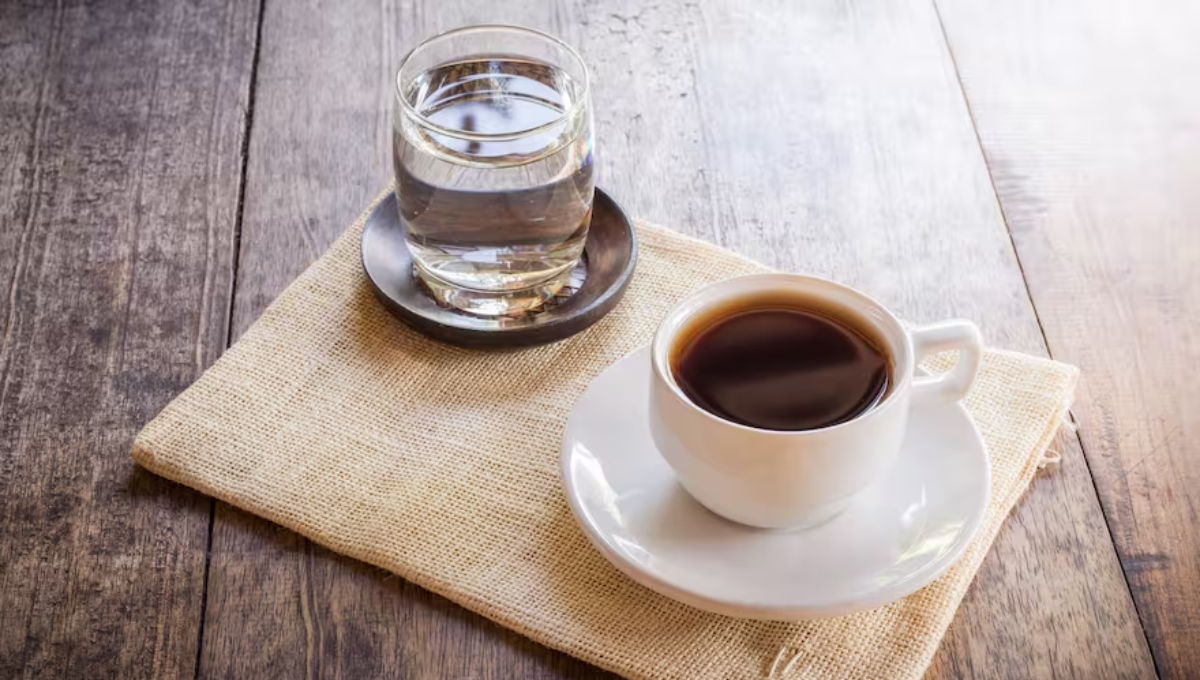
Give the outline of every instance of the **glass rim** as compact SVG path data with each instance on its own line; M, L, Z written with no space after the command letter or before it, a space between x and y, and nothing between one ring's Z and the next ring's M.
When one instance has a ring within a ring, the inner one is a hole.
M481 141L512 141L549 129L573 117L586 106L590 96L590 72L582 57L576 49L561 39L539 30L511 24L476 24L456 28L434 35L420 42L403 57L394 77L394 87L395 95L405 113L412 116L424 127L430 128L441 134L459 139ZM500 31L520 33L546 40L565 51L579 66L583 74L581 95L556 118L534 127L517 132L501 133L485 133L465 131L446 127L435 122L416 109L407 99L402 89L401 75L412 58L420 51L447 38L458 35L486 31Z

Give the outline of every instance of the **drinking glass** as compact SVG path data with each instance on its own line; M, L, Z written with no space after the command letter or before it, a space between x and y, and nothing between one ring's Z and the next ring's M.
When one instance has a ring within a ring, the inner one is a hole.
M424 41L404 58L396 77L393 153L397 203L417 275L439 302L482 316L517 315L537 308L563 288L582 255L590 221L594 193L592 116L587 69L578 53L564 42L541 32L514 26L486 25L456 29Z

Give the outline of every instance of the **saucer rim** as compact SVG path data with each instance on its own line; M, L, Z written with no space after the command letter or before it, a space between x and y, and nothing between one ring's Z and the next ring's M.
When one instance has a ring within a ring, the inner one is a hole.
M952 548L938 558L888 586L830 602L787 602L769 605L760 603L725 599L694 591L670 582L635 565L616 549L599 529L580 501L580 495L570 473L569 464L573 456L566 444L578 411L578 405L595 381L622 362L634 360L639 353L650 353L650 347L647 343L611 364L593 378L573 404L560 445L559 474L570 509L589 540L610 563L632 580L660 594L693 607L717 614L738 618L773 621L792 621L836 617L884 606L912 594L931 583L958 562L979 533L991 499L991 473L990 454L978 426L962 403L947 404L970 425L977 457L982 458L983 486L985 490ZM769 531L731 522L746 532ZM928 374L918 366L918 374Z

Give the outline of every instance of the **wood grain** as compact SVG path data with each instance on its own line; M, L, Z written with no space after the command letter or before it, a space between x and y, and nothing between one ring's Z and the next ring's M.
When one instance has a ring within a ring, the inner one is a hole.
M938 4L1003 207L1053 354L1084 369L1074 412L1103 506L1162 678L1200 678L1200 384L1193 373L1200 364L1200 90L1195 86L1200 69L1200 5L1184 2L1029 0L999 3L970 0L939 0Z
M978 320L992 344L1038 353L1045 349L932 5L920 1L807 2L802 10L782 2L522 3L418 2L266 4L246 193L247 197L234 325L242 333L273 297L329 244L388 177L392 71L419 37L462 24L501 20L548 29L579 47L593 68L601 184L634 212L783 268L826 275L866 289L917 322L959 315ZM201 677L230 677L595 677L599 671L545 650L393 578L310 545L296 536L220 504L217 509ZM1151 660L1077 442L1067 438L1062 471L1039 479L998 539L935 661L930 677L961 678L1061 677L1124 678L1153 676Z
M0 154L0 199L0 678L193 678L196 658L211 500L132 466L128 449L135 430L199 375L224 347L230 294L233 233L256 11L242 3L0 3Z

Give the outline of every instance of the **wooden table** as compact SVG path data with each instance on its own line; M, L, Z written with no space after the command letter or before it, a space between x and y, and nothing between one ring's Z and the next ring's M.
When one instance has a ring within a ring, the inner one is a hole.
M410 584L314 546L296 535L133 467L127 453L133 434L236 339L285 285L319 255L387 179L392 73L420 37L462 24L501 21L547 28L580 48L593 69L602 184L636 213L782 268L829 276L872 292L917 322L958 315L978 320L991 344L1073 362L1084 370L1074 412L1080 431L1059 436L1062 467L1040 476L999 535L929 671L929 678L1200 678L1200 269L1200 4L1181 0L847 0L482 2L463 0L343 1L147 0L139 3L13 0L0 6L0 427L0 672L1 678L599 678L604 673L498 627Z

